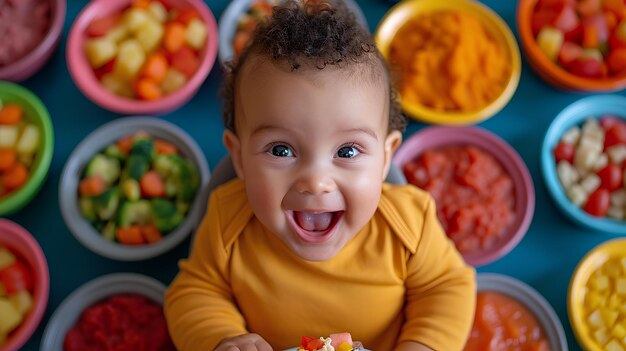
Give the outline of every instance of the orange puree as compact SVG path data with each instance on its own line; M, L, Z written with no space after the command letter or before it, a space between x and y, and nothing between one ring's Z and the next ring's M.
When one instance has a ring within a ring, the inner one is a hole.
M496 292L479 292L477 298L476 314L470 337L463 351L512 351L516 350L533 351L551 351L543 331L536 318L531 311L515 299Z
M392 41L390 52L390 63L400 69L400 92L403 100L438 110L461 111L472 111L482 108L497 98L506 86L511 70L510 61L504 47L498 42L484 25L473 15L451 10L419 15L408 21L398 32Z

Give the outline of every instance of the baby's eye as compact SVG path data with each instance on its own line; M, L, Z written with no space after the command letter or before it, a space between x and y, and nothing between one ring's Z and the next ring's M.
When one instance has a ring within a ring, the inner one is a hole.
M353 158L357 156L360 153L358 149L354 146L343 146L338 149L336 156L340 158Z
M279 157L292 157L294 156L293 152L289 147L285 145L280 144L272 147L271 150L272 155Z

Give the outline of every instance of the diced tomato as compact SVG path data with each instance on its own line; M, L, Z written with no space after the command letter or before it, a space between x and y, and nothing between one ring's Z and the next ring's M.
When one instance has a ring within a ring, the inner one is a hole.
M602 63L596 59L591 57L587 58L582 58L582 57L575 60L568 65L567 69L570 73L584 77L593 78L600 78L602 75Z
M178 150L176 146L175 145L160 139L155 139L154 143L157 154L162 155L173 155L178 154Z
M122 17L122 13L117 12L117 13L96 19L91 22L87 27L85 32L87 36L92 38L99 37L106 35L109 31L118 25Z
M127 154L131 151L132 145L134 141L134 136L131 135L120 139L115 143L123 154Z
M91 177L82 179L79 184L79 194L82 196L97 196L103 193L106 189L106 184L104 180L99 176L93 176Z
M306 346L315 338L308 336L302 336L301 339L301 346L302 348L306 348Z
M561 47L558 56L558 60L560 65L566 67L575 60L583 56L583 49L578 45L570 41L566 41Z
M605 131L607 131L612 127L617 124L622 124L626 123L626 122L623 121L618 117L611 115L606 115L600 118L600 124Z
M576 5L576 7L577 11L582 17L595 15L597 13L601 10L601 0L579 0Z
M537 4L537 9L540 10L547 9L556 10L558 11L564 8L569 7L573 7L575 4L575 0L539 0Z
M140 181L140 185L141 191L143 196L148 197L162 197L165 193L165 189L163 181L160 175L155 171L148 171L141 177Z
M200 61L193 49L187 46L183 46L182 48L175 53L171 55L171 66L186 76L191 79L200 66Z
M580 23L578 15L573 7L567 6L562 9L557 15L553 22L553 26L557 29L563 31L566 35L576 29Z
M551 26L558 15L558 12L550 9L544 9L546 10L541 10L533 14L532 19L532 25L533 35L536 37L543 28L547 26Z
M574 159L575 149L574 145L569 143L561 142L556 147L553 152L556 164L564 160L572 164Z
M612 191L617 190L621 188L623 184L623 173L621 169L618 165L612 164L608 164L608 165L596 173L601 178L601 183L600 187Z
M608 190L604 188L599 188L590 195L586 203L583 208L584 211L593 216L600 217L604 217L607 213L609 208L610 202L610 194Z
M28 270L21 262L16 262L11 265L1 270L0 271L0 281L4 286L8 294L10 295L16 292L23 291L32 291L33 285L32 275Z
M607 63L609 71L612 75L620 75L626 73L626 48L619 48L609 52L607 58Z
M604 148L605 150L610 147L615 145L622 144L626 144L626 125L620 124L616 124L610 128L606 131L605 136Z
M306 350L310 351L314 351L323 347L324 346L324 342L321 339L317 338L319 339L314 339L309 342L305 348Z
M108 62L102 66L95 69L94 72L95 75L98 80L101 80L103 76L112 72L115 66L115 59L113 59Z
M191 20L196 18L200 18L200 16L197 11L191 8L187 9L185 9L180 11L176 17L176 21L183 23L183 24L188 25Z

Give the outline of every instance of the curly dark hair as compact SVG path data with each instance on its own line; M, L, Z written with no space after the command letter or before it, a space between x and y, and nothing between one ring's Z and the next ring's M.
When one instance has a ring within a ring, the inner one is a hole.
M392 81L385 62L376 47L371 36L341 0L333 0L332 4L326 0L318 1L304 0L304 4L294 0L289 0L285 3L273 8L273 15L266 21L259 24L254 32L251 42L238 58L225 64L226 72L221 94L224 102L223 121L226 129L236 132L235 123L235 94L237 79L249 58L259 56L275 62L286 62L293 71L303 68L316 68L321 70L328 66L340 68L361 65L371 76L388 82L389 110L388 132L395 130L404 131L407 122L396 99L397 94L392 85Z

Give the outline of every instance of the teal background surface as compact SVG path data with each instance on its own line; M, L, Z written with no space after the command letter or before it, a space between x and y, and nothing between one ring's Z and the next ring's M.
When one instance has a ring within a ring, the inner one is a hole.
M79 92L69 75L65 58L65 44L70 26L88 0L68 0L67 16L60 44L50 60L42 70L23 84L40 97L49 110L55 129L55 150L48 177L40 192L33 201L19 212L8 217L23 226L33 234L42 247L47 258L50 272L50 290L49 303L41 324L23 350L38 350L44 328L55 308L76 288L94 278L113 272L135 272L153 276L168 285L177 272L177 261L187 255L190 239L185 241L173 250L161 256L142 262L119 262L104 258L88 250L73 237L63 222L58 203L58 187L60 175L67 158L76 145L89 133L106 122L124 117L102 109L91 102ZM548 194L541 178L540 165L540 149L544 134L549 124L559 111L571 103L587 95L560 91L547 84L533 72L523 56L523 69L519 87L509 104L496 116L478 125L499 135L516 149L528 166L536 189L536 208L532 223L526 236L512 252L494 263L480 268L478 272L491 272L505 274L522 280L540 292L555 309L565 329L570 350L581 350L574 337L568 320L566 304L569 279L578 261L596 245L615 236L581 228L566 219L557 209ZM204 152L212 170L226 151L222 144L221 102L217 94L223 77L220 67L217 63L196 96L185 106L174 112L160 117L181 127L195 139ZM365 14L372 33L393 2L381 0L356 0ZM483 1L504 19L518 38L515 22L516 2L511 0L488 0ZM205 0L218 20L228 4L228 0ZM406 132L406 137L424 127L422 123L411 122ZM624 90L617 95L626 96Z

